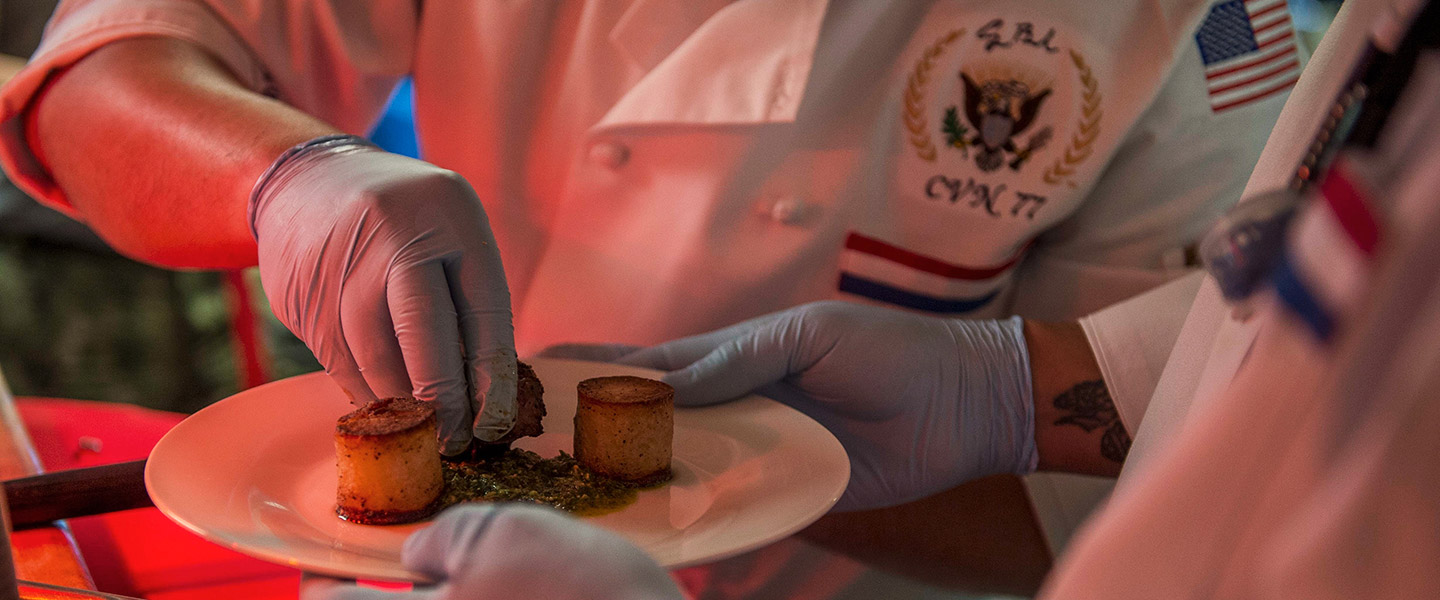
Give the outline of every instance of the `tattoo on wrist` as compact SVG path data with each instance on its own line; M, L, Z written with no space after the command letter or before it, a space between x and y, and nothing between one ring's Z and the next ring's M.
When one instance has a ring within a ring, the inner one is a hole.
M1118 412L1102 380L1092 380L1079 383L1055 397L1054 405L1058 410L1069 412L1056 420L1053 425L1075 425L1088 432L1104 428L1100 446L1100 453L1105 458L1118 463L1123 463L1131 445L1131 438L1119 419Z

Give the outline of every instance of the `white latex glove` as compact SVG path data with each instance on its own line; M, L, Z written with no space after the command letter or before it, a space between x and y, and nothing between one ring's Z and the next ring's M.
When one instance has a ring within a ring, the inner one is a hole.
M675 388L677 405L700 406L730 400L755 391L798 409L827 427L845 447L851 460L851 480L836 510L859 510L896 505L947 490L969 480L992 474L1033 472L1037 464L1030 366L1019 317L1000 321L937 318L869 306L832 301L804 305L713 332L644 349L618 359L622 363L671 371L663 379Z
M438 584L399 594L358 587L353 584L310 575L302 585L302 600L508 600L529 598L551 600L678 600L683 596L669 575L643 552L619 536L553 510L531 505L513 504L467 503L446 510L434 524L411 535L403 546L402 561L406 567L433 577Z
M627 344L564 343L550 346L543 349L538 353L537 357L571 360L577 360L595 362L612 363L643 348L643 346Z
M261 280L276 316L309 347L329 373L357 404L384 397L411 396L436 403L442 446L447 455L461 452L473 437L492 442L511 430L516 416L517 371L510 300L498 250L481 203L467 182L457 174L414 159L388 153L354 136L327 136L295 147L280 157L255 185L249 217L258 245Z

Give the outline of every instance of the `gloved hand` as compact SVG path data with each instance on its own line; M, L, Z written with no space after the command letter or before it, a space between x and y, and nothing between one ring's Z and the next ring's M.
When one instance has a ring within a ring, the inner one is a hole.
M547 358L596 362L607 362L612 363L643 348L642 346L614 343L563 343L546 347L536 355L541 358Z
M469 503L447 509L432 525L409 536L401 554L405 567L427 574L440 583L432 587L418 587L412 592L400 594L362 588L330 578L308 576L301 589L302 600L415 600L444 598L454 600L505 600L531 598L554 600L676 600L683 597L672 578L643 552L619 536L553 510L530 505L512 504Z
M851 460L851 480L836 510L858 510L895 505L943 491L969 480L992 474L1032 472L1037 465L1029 358L1018 318L997 321L936 318L869 306L832 301L808 304L709 333L644 349L621 358L620 363L669 370L663 379L675 388L677 405L700 406L725 401L755 391L796 408L826 426L846 448Z
M356 404L383 397L410 396L436 403L442 448L448 455L463 451L473 437L490 442L507 433L515 422L517 371L510 300L498 250L481 203L468 184L454 173L414 159L388 153L354 136L327 136L296 147L282 155L256 183L248 212L258 246L261 280L276 316L311 349L322 365Z

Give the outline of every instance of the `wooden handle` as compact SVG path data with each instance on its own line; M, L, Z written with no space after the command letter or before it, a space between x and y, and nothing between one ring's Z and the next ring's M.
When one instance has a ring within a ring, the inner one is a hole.
M153 506L144 485L145 460L47 473L5 481L3 487L14 530L46 526L57 520Z

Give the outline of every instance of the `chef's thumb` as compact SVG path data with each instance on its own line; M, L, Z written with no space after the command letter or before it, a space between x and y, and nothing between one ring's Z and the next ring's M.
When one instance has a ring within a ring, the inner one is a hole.
M472 435L482 442L492 442L501 438L513 428L518 412L517 396L518 370L513 331L513 316L503 270L492 244L484 247L483 256L472 256L449 262L446 266L459 323L470 387L469 394L474 420L472 427Z
M614 360L619 364L635 366L665 371L671 371L683 368L707 356L724 343L752 333L757 330L772 326L776 323L790 318L794 309L762 316L710 332L674 340L644 348L639 348Z
M404 542L401 555L403 566L439 581L445 581L465 568L470 560L479 560L473 557L498 513L510 505L491 503L463 503L445 510L431 525L412 534Z
M438 590L429 590L419 589L408 592L396 592L362 587L352 580L344 580L308 573L302 575L299 590L300 600L428 600L436 597Z
M636 345L612 343L604 344L580 343L566 343L549 346L540 351L536 357L558 359L613 363L623 357L636 352L642 348Z
M721 344L708 354L686 367L666 374L662 380L676 389L676 405L693 407L709 405L732 400L779 381L788 375L789 349L782 344L776 328L769 326L756 329Z

